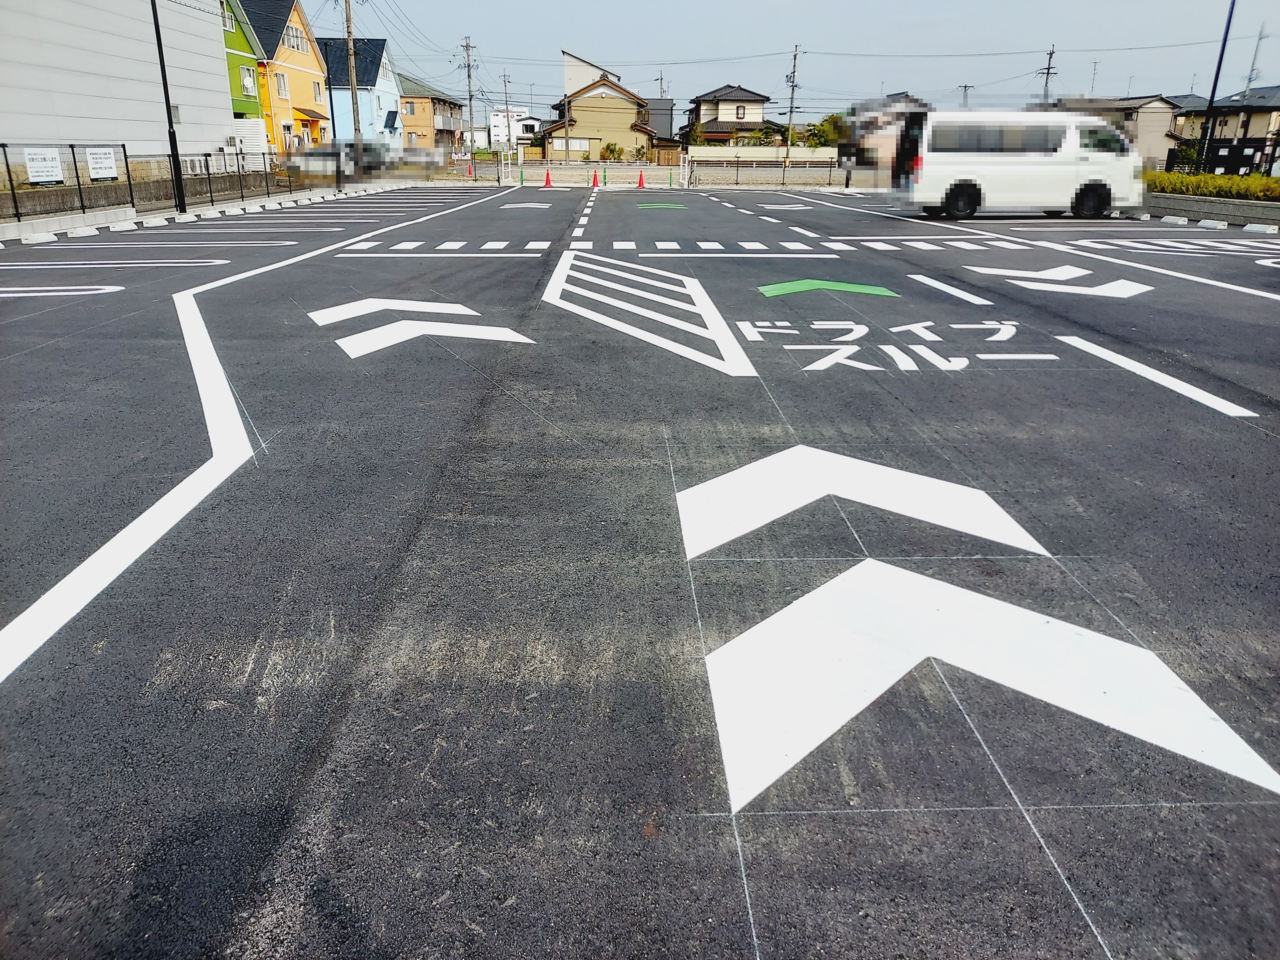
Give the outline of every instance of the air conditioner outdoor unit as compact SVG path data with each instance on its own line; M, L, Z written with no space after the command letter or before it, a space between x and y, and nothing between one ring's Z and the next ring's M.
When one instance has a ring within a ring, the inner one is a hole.
M226 138L226 148L229 148L234 151L242 151L244 146L244 141L242 137L232 135Z

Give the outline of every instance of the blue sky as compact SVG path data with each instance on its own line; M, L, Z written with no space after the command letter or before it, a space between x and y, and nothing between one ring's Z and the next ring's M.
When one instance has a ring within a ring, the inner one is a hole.
M1098 95L1187 93L1208 94L1227 11L1227 0L1085 0L1053 4L1028 0L922 0L874 4L816 0L792 4L711 1L697 4L588 0L570 5L525 0L443 4L432 0L352 0L357 35L388 38L400 69L452 92L466 94L461 41L468 34L474 46L477 117L503 102L501 75L508 74L511 102L544 117L563 91L561 48L620 72L624 85L647 97L657 97L660 72L681 110L690 97L726 83L736 83L774 97L768 115L785 115L792 46L799 44L797 120L813 119L862 98L905 89L942 108L959 104L959 84L975 84L969 102L978 107L1017 107L1040 95L1044 78L1035 76L1051 44L1057 46L1050 95L1088 93L1092 85ZM1242 89L1261 22L1270 12L1273 32L1280 34L1280 11L1272 0L1238 0L1218 93ZM342 0L303 0L317 35L337 35L341 30ZM1280 84L1280 38L1262 41L1257 85ZM1163 49L1115 50L1165 45Z

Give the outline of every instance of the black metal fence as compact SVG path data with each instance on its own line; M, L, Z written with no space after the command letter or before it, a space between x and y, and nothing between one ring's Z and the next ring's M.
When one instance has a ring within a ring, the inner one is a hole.
M288 159L270 155L223 152L179 156L176 172L170 156L132 156L123 144L91 145L56 145L2 144L4 185L0 189L0 220L22 221L115 208L134 208L139 214L178 207L175 199L179 178L188 206L195 207L270 197L335 183L336 171L324 176L322 171L306 174L286 169Z

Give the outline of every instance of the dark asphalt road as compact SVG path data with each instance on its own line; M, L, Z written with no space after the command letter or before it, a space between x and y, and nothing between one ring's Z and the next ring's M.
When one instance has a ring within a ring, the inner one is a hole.
M1280 594L1276 532L1280 527L1280 241L1147 223L1004 218L927 222L870 197L775 193L497 189L411 188L288 210L0 251L0 295L19 287L122 286L99 294L0 298L4 475L0 716L0 956L8 958L614 957L1265 958L1280 954ZM253 454L154 529L132 523L220 451L209 430L246 437ZM693 500L693 488L801 446L840 456L800 469ZM886 567L909 586L855 593L828 619L800 613L836 576ZM107 542L141 545L119 575L81 565ZM906 649L922 651L856 705L848 692ZM759 517L694 548L713 512ZM226 404L199 377L206 328ZM730 661L773 624L780 636L759 660ZM1009 604L1041 616L1019 633L1003 627ZM784 293L766 288L800 279L842 284ZM196 314L179 320L183 291L230 280L195 294ZM367 299L364 313L309 315ZM492 340L439 323L497 328Z

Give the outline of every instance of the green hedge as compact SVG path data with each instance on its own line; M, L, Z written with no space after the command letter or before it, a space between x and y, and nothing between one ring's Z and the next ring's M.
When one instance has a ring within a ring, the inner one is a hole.
M1280 178L1260 176L1236 176L1205 174L1195 175L1176 173L1150 172L1145 175L1146 188L1150 192L1230 199L1271 201L1280 202Z

